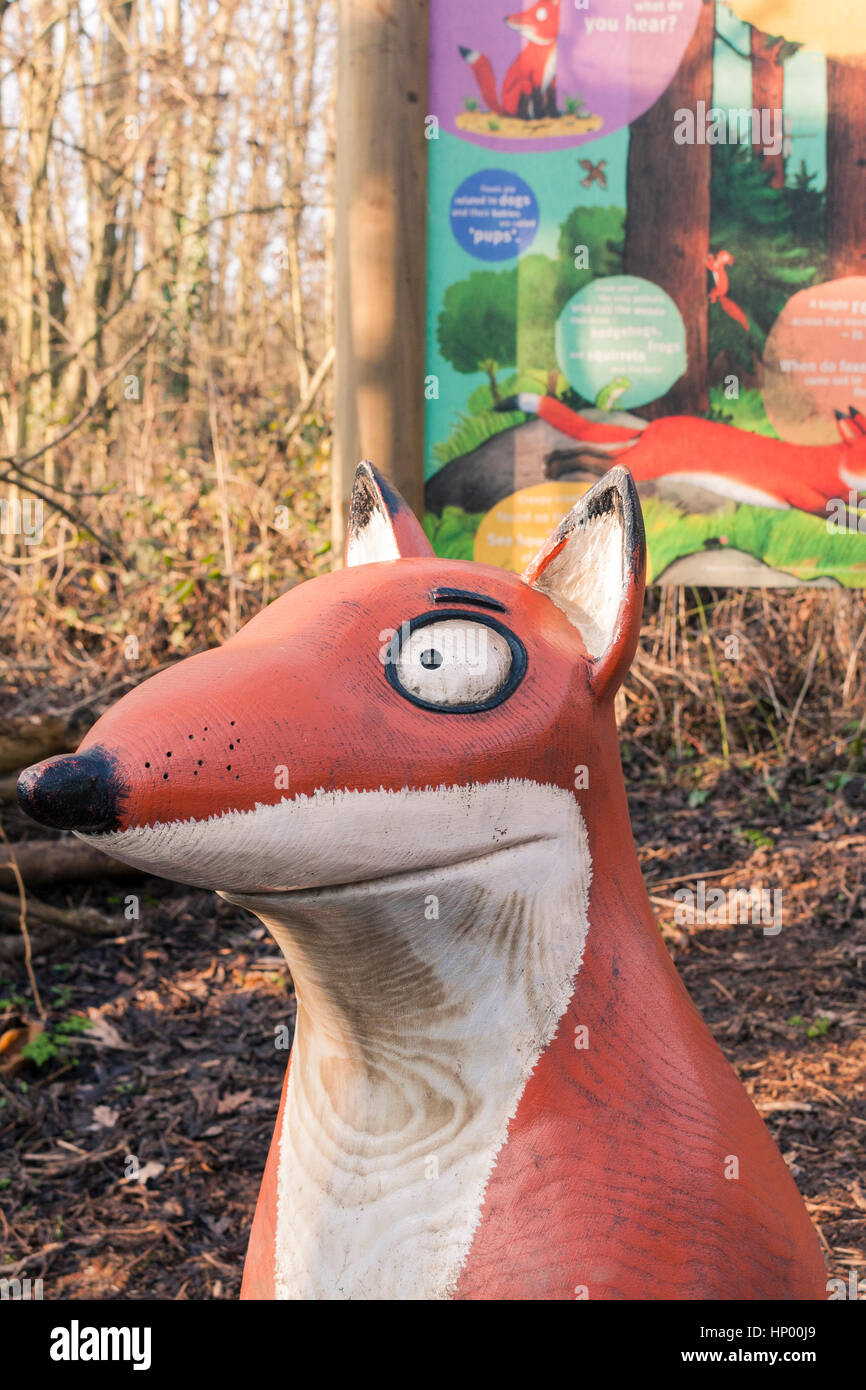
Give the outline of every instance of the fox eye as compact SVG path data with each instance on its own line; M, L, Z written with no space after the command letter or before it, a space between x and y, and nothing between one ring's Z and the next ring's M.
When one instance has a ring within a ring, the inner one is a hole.
M482 711L494 707L507 697L521 680L526 668L526 652L521 642L497 620L483 616L471 618L461 611L448 610L424 615L403 626L393 641L386 665L387 679L402 696L423 707L453 713Z

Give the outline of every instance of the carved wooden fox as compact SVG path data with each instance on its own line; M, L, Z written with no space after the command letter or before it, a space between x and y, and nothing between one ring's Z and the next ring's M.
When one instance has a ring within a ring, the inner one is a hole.
M628 472L611 470L563 521L522 578L496 568L434 557L421 527L381 476L363 463L355 481L345 569L310 581L277 600L221 648L191 658L143 683L101 717L76 754L48 760L21 775L20 804L39 821L68 828L134 866L215 890L261 917L286 955L298 994L297 1034L247 1253L243 1297L300 1299L806 1299L826 1297L822 1257L802 1200L769 1134L686 994L654 922L632 841L612 704L638 640L644 580L644 543L639 504Z

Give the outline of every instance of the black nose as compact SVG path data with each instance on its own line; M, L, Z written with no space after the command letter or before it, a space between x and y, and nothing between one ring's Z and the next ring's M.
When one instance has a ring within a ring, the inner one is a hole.
M18 800L23 812L46 826L96 833L120 829L119 812L125 789L114 759L103 749L97 746L83 753L52 757L21 772L17 786Z

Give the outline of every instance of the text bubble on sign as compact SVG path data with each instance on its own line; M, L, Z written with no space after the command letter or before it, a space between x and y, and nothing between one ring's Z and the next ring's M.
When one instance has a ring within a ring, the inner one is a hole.
M826 444L839 442L835 411L846 413L851 405L866 415L866 277L851 276L801 290L788 301L770 331L764 350L761 384L765 408L772 425L783 439L796 444Z
M501 261L515 257L530 246L538 229L539 211L537 199L529 185L520 177L506 170L488 169L477 172L463 181L451 197L450 218L453 234L460 245L474 257L487 261Z
M511 153L562 149L577 146L622 128L643 113L661 96L677 72L702 10L702 0L544 0L528 7L499 0L431 0L430 111L435 113L444 131L474 144Z
M807 48L838 57L866 55L866 8L859 0L790 0L755 0L726 0L736 16L766 34L780 35Z
M557 319L555 339L557 362L572 387L586 400L608 406L604 393L616 382L616 406L622 409L633 408L662 396L686 369L685 327L677 306L667 293L654 283L634 276L612 276L596 279L572 296Z
M483 517L476 533L474 548L474 560L521 573L562 519L590 487L590 483L564 482L550 482L523 489L500 501Z

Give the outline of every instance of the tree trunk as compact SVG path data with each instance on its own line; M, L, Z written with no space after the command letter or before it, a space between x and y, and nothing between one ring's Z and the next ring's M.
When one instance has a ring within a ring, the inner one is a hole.
M487 373L489 379L492 398L495 406L500 400L500 395L496 378L496 363L486 359L481 365L482 369Z
M392 480L416 513L423 509L425 340L427 144L424 117L428 110L429 0L340 0L336 188L336 324L335 429L332 497L333 559L341 562L354 471L359 459L369 458Z
M784 89L784 67L780 57L783 41L773 39L752 25L750 31L752 94L752 107L758 111L759 117L764 110L771 112L783 111ZM782 147L778 152L764 146L762 140L757 146L770 185L775 188L784 188L786 176L786 162L783 140ZM753 136L762 132L764 128L763 119L757 132L753 132ZM775 117L771 117L770 128L776 130Z
M866 150L863 145L863 132L866 127L866 61L839 61L827 58L828 113L827 126L827 175L826 208L829 278L866 275Z
M627 274L645 278L661 286L677 304L685 325L687 368L666 394L646 409L650 416L678 413L703 414L707 408L708 303L705 260L709 250L710 192L710 147L705 144L674 144L675 113L682 108L694 110L699 99L711 107L714 28L714 4L704 2L696 29L675 77L658 101L631 126L627 171L627 211L624 267Z

